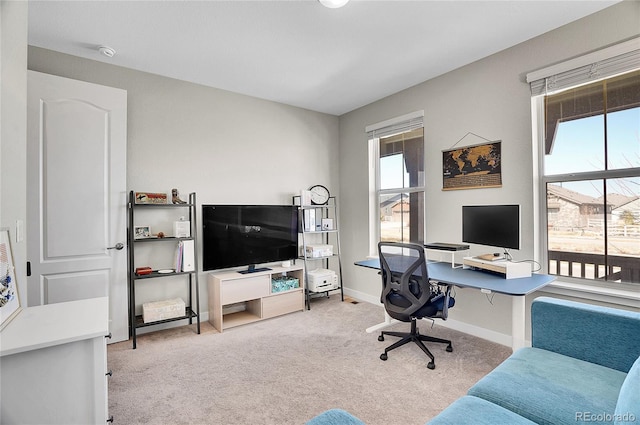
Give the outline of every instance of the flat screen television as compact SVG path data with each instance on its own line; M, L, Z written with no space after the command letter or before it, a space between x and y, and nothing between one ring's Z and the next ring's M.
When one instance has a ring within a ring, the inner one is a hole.
M203 270L213 270L244 266L248 266L247 273L267 269L261 268L256 269L256 265L298 258L298 207L290 205L202 205L203 247Z
M462 206L462 238L463 242L491 246L506 249L520 249L520 209L519 205L474 205L474 206Z

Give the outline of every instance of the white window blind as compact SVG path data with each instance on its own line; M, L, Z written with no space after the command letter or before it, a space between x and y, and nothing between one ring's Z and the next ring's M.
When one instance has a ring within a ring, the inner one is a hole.
M532 96L549 94L569 88L597 81L640 68L640 38L635 38L626 42L585 55L544 69L529 73L526 80L530 85Z
M412 113L375 124L367 126L365 129L369 139L377 138L381 138L409 131L423 127L423 123L424 111L417 111Z

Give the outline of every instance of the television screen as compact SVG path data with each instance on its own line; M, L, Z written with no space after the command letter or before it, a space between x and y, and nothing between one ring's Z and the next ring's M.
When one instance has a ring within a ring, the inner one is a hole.
M203 238L203 271L243 266L253 266L266 263L294 259L298 257L298 207L290 205L202 205Z
M478 205L476 206L462 206L462 240L466 243L472 243L502 248L520 249L520 210L519 205Z

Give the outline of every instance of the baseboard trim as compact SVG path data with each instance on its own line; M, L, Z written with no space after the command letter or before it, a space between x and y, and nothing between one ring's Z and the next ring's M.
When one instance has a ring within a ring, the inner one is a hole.
M508 347L512 347L512 336L493 331L480 327L463 322L451 319L447 319L446 321L437 320L435 325L458 331Z
M511 335L504 334L486 329L481 327L452 319L444 320L435 320L435 325L458 331L508 347L512 347L512 339ZM372 296L361 292L346 288L345 287L344 292L345 295L380 307L381 311L380 318L384 319L383 305L380 302L379 297ZM431 323L431 319L422 319Z
M358 300L368 302L375 305L382 307L382 303L381 305L379 296L374 296L347 288L344 288L344 295L354 298Z

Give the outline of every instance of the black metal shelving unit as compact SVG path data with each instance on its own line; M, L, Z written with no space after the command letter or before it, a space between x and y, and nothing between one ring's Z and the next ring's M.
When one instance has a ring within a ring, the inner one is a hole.
M194 251L194 270L166 273L159 273L156 269L147 275L136 275L135 251L137 246L144 244L167 243L193 240L195 250L197 246L196 233L196 193L190 193L188 203L182 204L135 204L135 192L131 190L128 205L128 236L129 256L128 260L129 278L129 332L133 345L133 350L137 347L136 329L181 320L188 320L191 326L195 318L197 333L200 334L199 288L198 279L198 266L197 255ZM142 315L136 315L136 282L151 279L178 276L188 276L188 299L184 316L144 323ZM163 209L167 208L188 209L190 225L190 237L179 238L175 237L151 238L135 239L135 211L144 209L148 210Z

